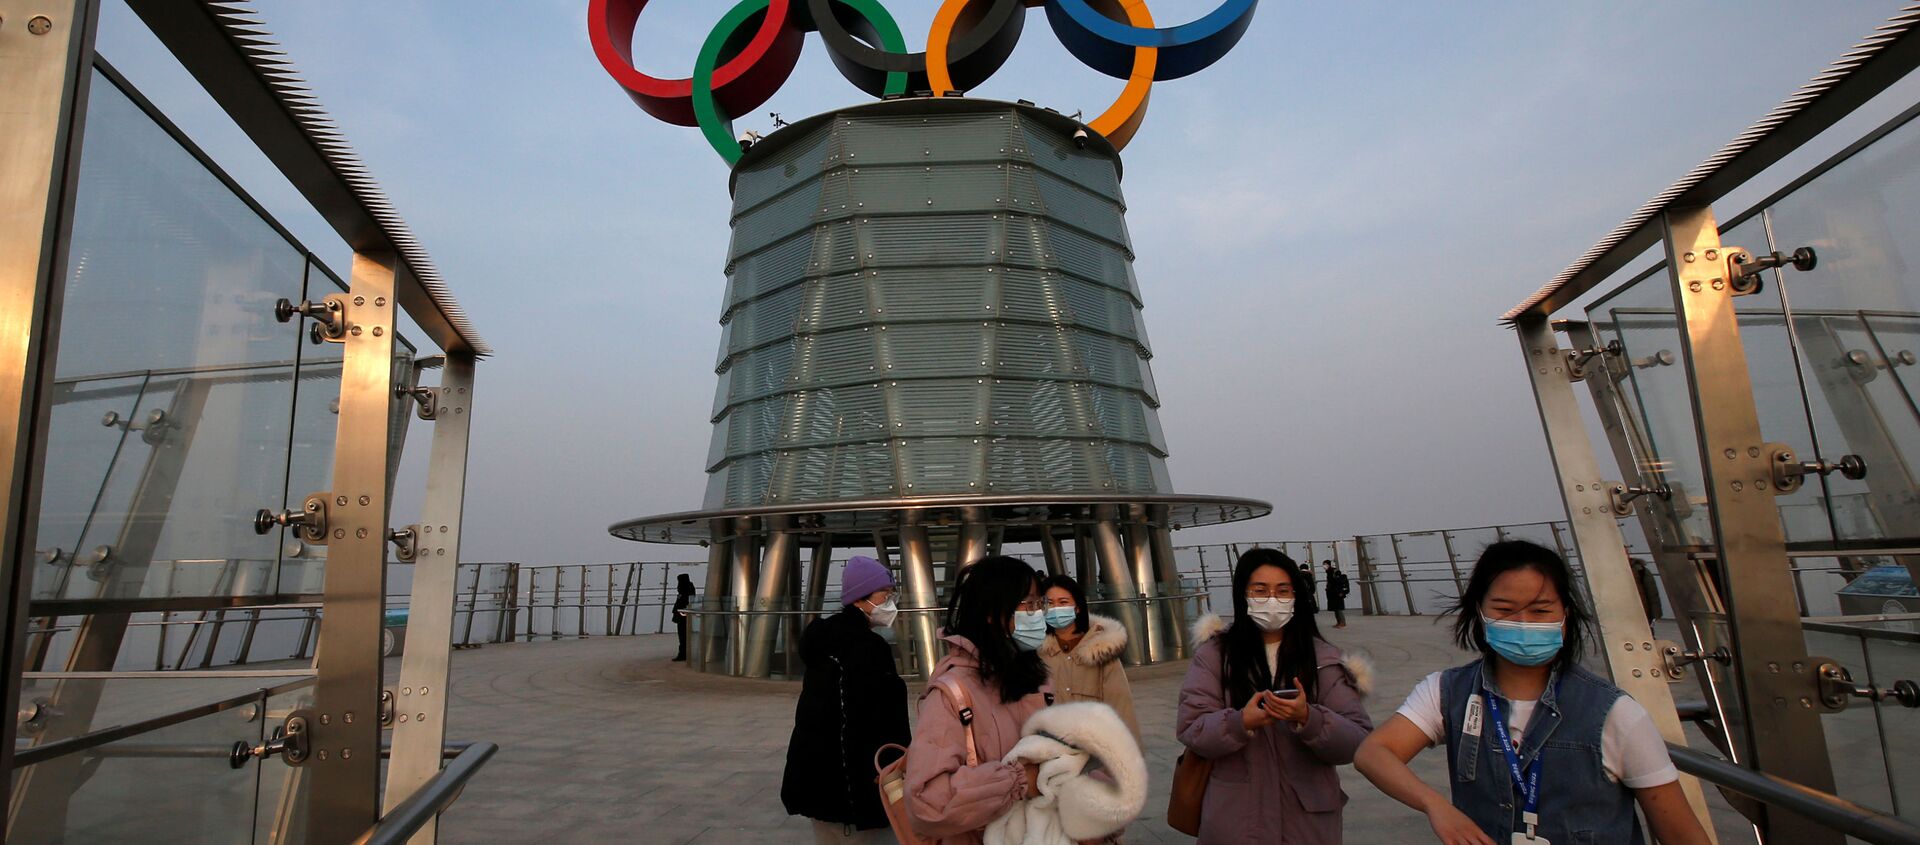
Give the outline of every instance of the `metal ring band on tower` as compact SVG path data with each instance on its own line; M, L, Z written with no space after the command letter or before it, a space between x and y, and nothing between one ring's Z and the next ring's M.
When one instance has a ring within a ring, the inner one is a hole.
M648 0L590 0L588 23L591 44L603 67L623 86L638 105L649 114L665 122L690 127L698 125L693 106L694 81L690 78L662 79L638 71L632 64L632 34ZM712 90L723 108L731 114L744 113L767 101L787 80L804 44L804 32L792 25L788 0L767 0L771 12L765 16L751 38L731 59L713 73Z
M898 72L908 74L908 91L929 90L929 61L926 53L907 53L903 46L875 47L876 39L862 37L829 8L835 0L807 0L804 8L810 21L827 45L835 65L850 82L870 95L880 96L885 75ZM984 82L1002 67L1022 35L1026 6L1038 5L1041 0L971 0L961 4L964 12L956 28L963 34L950 45L951 73L963 90Z
M731 122L736 112L722 103L711 84L716 78L720 55L757 16L770 15L786 7L786 0L741 0L722 19L708 35L696 60L692 83L691 103L696 123L712 147L730 165L738 162L744 152L733 136ZM897 48L904 45L904 38L894 20L876 0L829 0L839 7L854 11L884 45ZM908 75L899 71L887 74L883 94L905 94Z
M1133 71L1132 49L1157 48L1161 53L1155 79L1161 81L1181 78L1200 71L1219 60L1237 44L1251 22L1258 0L1224 0L1214 11L1194 21L1165 29L1122 22L1091 7L1088 0L1044 0L1049 20L1060 41L1076 58L1105 74L1128 79Z
M1116 150L1123 149L1137 131L1145 116L1157 68L1159 50L1152 47L1130 47L1131 56L1126 85L1117 99L1099 116L1088 122L1088 127L1106 137ZM936 13L928 38L927 65L930 86L936 98L956 91L948 63L948 45L960 14L970 0L946 0ZM1132 27L1152 31L1152 18L1144 0L1099 0L1106 8L1124 13Z

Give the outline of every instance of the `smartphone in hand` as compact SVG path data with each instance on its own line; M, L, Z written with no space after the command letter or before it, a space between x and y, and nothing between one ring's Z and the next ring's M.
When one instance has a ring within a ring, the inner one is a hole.
M1283 700L1293 700L1300 697L1301 692L1298 688L1290 687L1285 688L1278 688L1270 691L1274 696Z

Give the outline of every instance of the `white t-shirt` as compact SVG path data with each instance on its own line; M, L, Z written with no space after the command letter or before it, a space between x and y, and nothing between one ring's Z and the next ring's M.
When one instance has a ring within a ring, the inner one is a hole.
M1678 775L1662 738L1646 710L1628 695L1621 695L1610 710L1603 728L1602 743L1603 767L1609 779L1634 789L1653 787L1677 781ZM1440 671L1423 678L1396 712L1413 723L1435 744L1444 744L1445 734ZM1522 744L1524 730L1538 702L1513 700L1507 710L1509 733L1513 742Z

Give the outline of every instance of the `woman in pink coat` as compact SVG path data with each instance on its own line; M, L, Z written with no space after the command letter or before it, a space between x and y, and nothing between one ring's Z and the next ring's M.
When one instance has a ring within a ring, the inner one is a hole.
M1351 763L1356 750L1373 726L1361 702L1370 681L1370 667L1320 638L1312 615L1293 613L1297 593L1294 563L1278 550L1260 548L1242 554L1233 576L1234 618L1230 625L1210 615L1196 624L1194 656L1180 694L1176 737L1191 752L1214 763L1202 805L1200 845L1337 845L1343 841L1342 809L1347 800L1334 767Z
M967 765L967 732L955 703L933 685L922 695L912 741L905 761L906 803L915 831L944 845L981 845L985 828L1031 794L1036 794L1037 767L1001 761L1021 738L1021 730L1030 715L1052 703L1046 668L1036 652L1047 632L1036 572L1020 559L998 556L978 560L962 572L954 588L942 637L949 652L934 669L931 679L953 678L971 698L971 716L976 765Z

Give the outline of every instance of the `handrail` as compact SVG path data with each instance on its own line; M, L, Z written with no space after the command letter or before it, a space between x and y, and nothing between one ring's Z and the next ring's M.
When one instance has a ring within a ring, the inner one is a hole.
M130 724L111 727L68 738L16 750L13 758L16 769L147 733L195 719L229 710L256 701L264 702L274 696L312 685L317 679L309 677L273 687L260 689Z
M1866 622L1913 622L1917 617L1913 614L1897 614L1893 615L1857 617L1827 617L1820 622L1810 618L1802 621L1803 630L1860 638L1908 643L1920 643L1920 631L1904 631L1892 629L1868 627L1864 625L1831 622L1835 619L1851 619Z
M810 616L829 615L829 610L749 610L702 608L688 607L680 610L690 616ZM1120 598L1088 599L1089 608L1105 605L1154 603L1186 600L1210 596L1204 591L1188 593ZM901 615L916 613L946 613L947 607L901 607L896 610ZM550 607L542 604L541 608Z
M1920 845L1920 827L1902 819L1781 778L1741 767L1721 758L1685 746L1668 744L1670 755L1680 771L1757 800L1763 804L1795 813L1843 834L1877 845Z
M438 816L460 796L466 784L498 749L497 743L478 741L470 745L406 799L381 818L365 833L355 841L354 845L399 845L406 842L430 820Z

